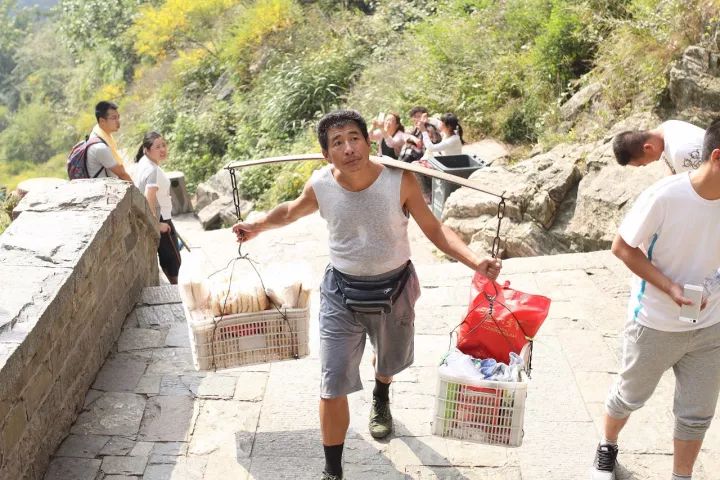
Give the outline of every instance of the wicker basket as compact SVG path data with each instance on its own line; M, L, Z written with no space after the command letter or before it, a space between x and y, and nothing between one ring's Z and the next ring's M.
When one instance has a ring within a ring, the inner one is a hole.
M527 393L527 378L523 373L523 382L506 382L478 380L472 382L438 374L438 384L432 434L440 436L481 443L514 447L520 446L522 442L525 404Z
M309 306L302 308L292 308L282 309L286 319L275 309L258 312L238 314L215 318L206 312L185 310L193 356L196 369L201 370L223 369L304 357L309 354Z

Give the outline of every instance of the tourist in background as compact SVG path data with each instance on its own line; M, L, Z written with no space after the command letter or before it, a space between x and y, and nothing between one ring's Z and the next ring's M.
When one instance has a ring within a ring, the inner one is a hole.
M373 120L373 129L370 135L370 140L378 142L379 146L378 151L378 156L387 156L397 160L408 136L405 132L398 113L392 112L385 115L381 114L378 118Z
M125 169L114 138L112 134L118 131L120 127L120 116L117 104L107 101L100 101L95 108L95 115L97 123L93 128L89 137L99 137L103 141L89 146L87 150L87 168L90 178L116 177L126 181L133 181Z
M440 117L440 123L439 127L442 140L436 144L432 142L428 129L429 129L427 113L423 113L415 125L422 134L423 143L426 151L445 156L448 155L458 155L462 154L462 145L465 143L462 137L463 130L456 115L452 113L446 113Z
M171 183L168 177L159 165L167 159L167 145L164 139L159 133L152 131L145 134L143 141L136 155L135 182L136 187L145 195L152 212L158 221L161 237L158 249L158 254L160 265L168 280L172 284L177 284L178 275L181 262L178 246L177 234L172 221L172 202L170 192Z
M623 131L614 137L613 144L613 149L617 162L623 166L645 166L662 158L671 174L675 174L697 169L702 162L701 155L705 130L690 123L674 120L669 120L650 130Z

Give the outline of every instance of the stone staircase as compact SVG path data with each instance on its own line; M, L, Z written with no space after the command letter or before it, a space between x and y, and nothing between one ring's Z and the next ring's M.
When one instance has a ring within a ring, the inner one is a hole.
M553 299L552 310L535 343L532 379L528 389L523 446L514 449L468 443L431 436L437 363L449 344L448 332L461 320L466 308L471 271L459 264L441 263L427 251L415 252L423 291L417 307L415 364L397 376L391 390L395 431L389 440L377 442L367 434L367 421L373 376L369 346L360 369L366 390L350 396L351 424L345 447L346 479L470 479L534 480L586 478L598 437L597 428L605 393L618 367L619 333L625 314L627 273L609 252L506 260L503 276L519 289L546 294ZM317 355L317 291L312 295L311 354L308 358L214 372L197 372L193 368L185 320L174 286L148 288L126 321L116 345L87 394L84 409L52 459L45 480L228 480L317 480L324 463L318 422L319 359ZM667 479L671 468L672 378L666 377L647 406L635 415L623 435L619 480ZM269 236L263 243L245 246L253 255L280 260L293 260L301 249L313 265L318 279L326 260L317 217ZM208 261L223 266L236 248L227 231L210 236L195 236L192 225L178 223L187 240L208 254ZM720 468L720 428L716 425L709 431L694 479L710 480Z

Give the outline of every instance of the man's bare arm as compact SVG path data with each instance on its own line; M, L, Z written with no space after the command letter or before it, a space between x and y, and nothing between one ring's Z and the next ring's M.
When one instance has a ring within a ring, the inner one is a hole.
M117 176L117 177L123 180L130 182L132 182L131 178L125 169L123 165L118 164L113 167L108 168Z
M253 238L263 231L281 227L291 223L318 210L318 206L317 199L309 181L305 185L303 191L299 197L291 201L285 202L280 204L267 213L249 222L239 222L233 226L233 231L236 235L239 241L247 241Z
M401 196L404 201L404 206L413 217L427 238L442 251L472 269L480 272L490 278L495 279L499 273L501 266L500 260L488 257L480 259L452 229L442 224L432 213L424 201L419 184L412 173L405 171L403 175L401 191Z

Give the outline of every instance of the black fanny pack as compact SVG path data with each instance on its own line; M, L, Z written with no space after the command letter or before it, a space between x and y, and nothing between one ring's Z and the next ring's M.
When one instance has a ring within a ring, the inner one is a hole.
M334 268L332 270L333 276L343 298L343 302L352 311L364 313L374 313L379 312L390 313L394 303L402 292L412 272L411 264L409 260L401 271L386 279L378 281L365 281L352 279Z

